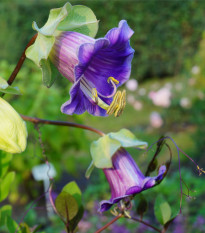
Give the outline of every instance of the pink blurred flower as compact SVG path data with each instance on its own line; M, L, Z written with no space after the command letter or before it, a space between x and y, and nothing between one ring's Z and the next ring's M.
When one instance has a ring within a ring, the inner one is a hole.
M138 111L142 109L143 105L142 102L136 100L133 105L134 109Z
M167 107L169 107L171 103L171 93L170 88L164 87L162 88L155 92L156 91L152 91L149 93L149 97L156 106Z
M127 89L131 91L135 91L136 90L138 86L138 82L134 79L131 79L127 81L126 84Z
M163 124L163 119L162 119L160 114L157 112L152 112L150 116L150 123L153 128L160 128Z

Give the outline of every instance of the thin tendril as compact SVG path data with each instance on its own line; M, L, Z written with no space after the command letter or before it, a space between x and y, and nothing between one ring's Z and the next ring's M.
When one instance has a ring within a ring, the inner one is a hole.
M152 143L151 146L148 147L147 151L151 149L153 146L155 144L162 140L166 139L170 139L175 146L177 150L178 158L179 169L180 185L181 194L180 199L180 212L181 214L182 202L182 197L184 194L182 190L182 182L184 183L187 188L188 188L186 184L184 182L181 176L181 170L180 161L180 157L179 150L182 153L188 158L196 165L198 170L199 170L199 175L203 173L205 173L205 172L202 168L201 169L198 165L194 160L190 158L191 157L187 155L184 151L180 149L172 138L168 136L164 137L160 139L156 142Z

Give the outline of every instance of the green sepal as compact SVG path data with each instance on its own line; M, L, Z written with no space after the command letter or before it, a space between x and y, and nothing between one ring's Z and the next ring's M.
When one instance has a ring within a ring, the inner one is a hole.
M29 47L26 51L26 57L30 59L39 67L41 67L41 60L43 59L47 60L51 50L53 46L55 41L55 37L53 36L44 36L43 34L40 33L39 32L34 44Z
M68 2L61 8L59 8L51 9L49 15L48 19L45 25L41 28L38 27L36 22L34 21L32 25L33 29L40 33L41 34L45 36L53 36L60 22L65 19L67 15L68 15L72 8L72 5Z
M6 80L1 77L0 78L0 92L9 94L13 94L17 95L21 94L18 88L19 87L13 87L9 86Z
M89 178L91 174L95 167L95 164L94 166L93 162L92 160L89 166L86 171L85 176L87 179Z
M43 59L40 61L40 65L42 73L42 80L44 85L48 88L50 88L53 84L55 81L57 76L56 71L57 70L52 64L49 59L45 60L47 59Z
M62 8L58 8L50 10L50 13L47 21L45 25L41 28L38 27L36 22L33 22L32 26L34 30L38 31L38 35L33 45L28 48L25 53L27 58L31 59L42 71L43 79L43 84L48 87L51 87L55 80L56 75L53 75L53 70L51 65L48 59L50 53L55 42L55 37L59 35L62 31L75 31L93 37L95 36L98 30L98 22L92 10L85 6L73 6L69 3L66 3Z
M125 147L126 148L131 147L135 147L143 149L147 147L147 143L139 140L130 131L126 129L122 129L118 132L114 133L110 133L102 137L96 141L92 142L90 150L94 165L99 168L111 168L112 166L112 157L117 150L121 147ZM88 173L89 175L89 170Z
M57 29L61 31L73 31L81 33L94 38L96 36L98 29L98 20L97 20L95 15L91 9L85 6L81 5L76 5L74 6L73 6L67 17L60 23Z

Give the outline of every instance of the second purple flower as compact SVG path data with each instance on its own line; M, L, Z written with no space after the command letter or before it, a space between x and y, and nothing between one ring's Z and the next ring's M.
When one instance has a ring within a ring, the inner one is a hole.
M90 114L98 116L106 116L113 113L117 116L119 116L124 108L125 104L125 91L117 91L117 87L121 86L125 82L129 79L131 71L131 62L133 57L134 51L130 45L129 40L133 33L133 30L128 25L126 21L122 20L117 28L114 28L109 31L104 38L96 39L97 40L77 32L63 32L56 38L54 46L49 56L54 65L56 66L61 74L74 84L73 85L70 91L70 100L63 104L61 108L61 111L66 114L82 114L87 110Z

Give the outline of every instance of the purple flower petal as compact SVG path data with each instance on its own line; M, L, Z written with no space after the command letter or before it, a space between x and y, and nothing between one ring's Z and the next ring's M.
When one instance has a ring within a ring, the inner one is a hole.
M105 38L101 38L97 40L76 32L64 32L57 38L53 48L49 56L51 60L58 69L62 75L75 84L70 92L72 98L62 106L62 112L68 114L81 114L87 110L90 114L98 116L107 116L105 108L107 109L111 103L117 87L121 85L130 78L131 66L131 62L133 57L134 51L130 45L129 40L133 33L125 20L121 20L118 27L112 29L106 34ZM96 105L97 101L93 102L92 93L93 89L97 91L98 96L104 103L98 106ZM113 83L108 81L108 77L113 77L119 82L115 88ZM80 85L77 81L82 83L83 79L84 84ZM79 93L79 99L77 96Z
M83 93L80 88L80 82L75 82L70 91L70 99L61 106L61 111L66 114L71 115L74 113L77 114L81 114L85 112L86 110L85 106L84 101L85 98Z
M132 195L132 196L145 190L155 186L158 182L162 180L166 171L166 166L164 165L160 167L157 177L145 177L142 173L133 159L129 153L122 148L116 152L112 158L113 168L103 169L111 190L111 199L107 201L105 200L100 203L100 207L99 211L102 212L108 210L114 204L127 197Z

